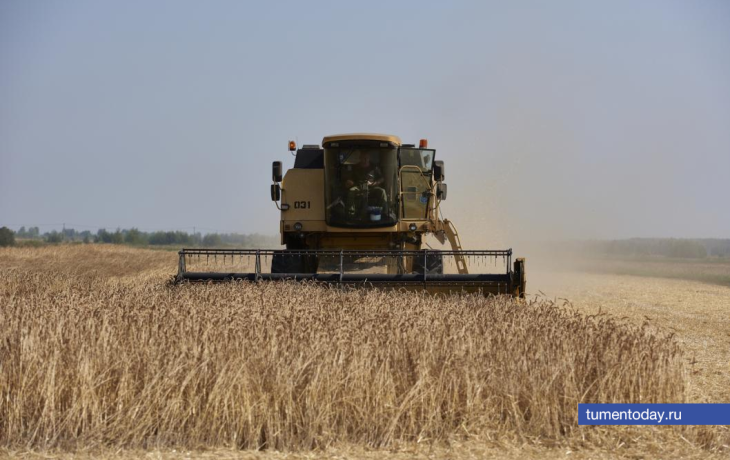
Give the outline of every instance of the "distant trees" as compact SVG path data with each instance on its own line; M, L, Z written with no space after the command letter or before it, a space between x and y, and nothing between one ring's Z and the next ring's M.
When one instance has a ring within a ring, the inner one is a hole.
M121 231L121 230L117 229L117 231L111 234L111 243L114 244L123 244L124 242L124 236Z
M95 244L96 243L123 244L125 241L125 236L119 228L114 232L110 232L105 229L99 229L94 239Z
M679 240L671 239L667 249L667 254L669 257L686 258L703 258L707 257L707 251L701 243L693 240Z
M99 229L97 232L96 236L94 238L94 242L97 243L111 243L112 241L111 233L110 233L105 229Z
M730 239L698 239L700 240L695 240L703 245L707 252L708 256L720 257L722 258L726 257L730 257Z
M142 245L147 243L147 240L143 234L137 228L132 228L126 232L126 234L124 237L124 241L126 244L137 245Z
M40 238L40 234L39 227L31 227L27 230L23 225L18 231L15 235L19 238L23 238L36 239Z
M13 231L6 227L2 227L0 230L0 246L11 246L15 245L15 235Z
M149 245L190 245L192 240L191 236L188 233L179 231L171 231L167 232L159 231L149 235Z
M203 246L210 247L223 246L245 248L262 248L275 247L280 244L278 235L245 234L231 233L208 233L204 235L199 232L189 233L182 231L166 231L144 232L137 228L123 229L119 228L114 231L100 228L95 234L87 230L79 231L72 228L65 228L60 231L54 230L41 234L38 227L27 228L23 226L13 235L24 240L42 240L50 244L67 243L86 243L125 244L139 246ZM3 241L10 241L13 231L3 226Z
M45 242L53 244L60 243L64 241L64 233L61 233L54 230L54 231L45 234L44 236Z
M217 234L206 234L202 241L203 245L203 246L210 247L221 246L223 243L221 236Z

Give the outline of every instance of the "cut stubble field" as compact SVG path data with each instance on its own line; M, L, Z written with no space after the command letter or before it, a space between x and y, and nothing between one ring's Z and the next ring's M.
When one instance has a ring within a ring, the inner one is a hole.
M729 402L727 306L730 288L691 282L604 275L539 273L529 281L554 298L534 298L525 303L506 298L459 297L439 298L409 293L330 289L307 284L238 283L173 286L168 283L176 266L175 253L98 245L0 249L0 447L6 455L157 456L170 459L184 456L377 458L382 456L472 458L495 457L582 457L727 455L730 436L726 427L578 427L578 402Z

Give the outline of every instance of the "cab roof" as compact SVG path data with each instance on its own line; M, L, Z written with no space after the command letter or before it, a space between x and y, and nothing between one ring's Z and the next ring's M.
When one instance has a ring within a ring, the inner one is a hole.
M325 136L322 141L322 145L332 142L345 141L356 141L360 140L389 142L399 146L402 144L401 140L398 136L385 134L365 133L352 133L348 134L341 134Z

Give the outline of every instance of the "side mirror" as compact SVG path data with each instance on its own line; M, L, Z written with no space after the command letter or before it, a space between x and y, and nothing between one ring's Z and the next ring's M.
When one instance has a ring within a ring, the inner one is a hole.
M273 181L277 183L282 181L282 163L279 161L275 161L272 165L272 177Z
M278 202L281 198L281 190L280 185L277 183L271 185L271 197L272 201Z
M444 180L445 179L445 175L444 162L442 161L434 161L433 168L434 181L440 182Z
M443 183L441 183L437 185L437 197L442 201L446 200L447 194L447 184Z

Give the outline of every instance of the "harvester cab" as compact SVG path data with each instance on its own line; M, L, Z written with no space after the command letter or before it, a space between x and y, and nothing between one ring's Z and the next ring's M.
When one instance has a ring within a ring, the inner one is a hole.
M281 243L286 249L273 250L201 249L183 249L180 253L178 280L271 279L313 280L334 284L359 284L393 288L422 289L435 293L476 292L524 297L526 280L523 258L512 261L512 250L463 250L457 230L451 221L441 218L441 204L447 197L444 162L436 160L436 153L424 138L417 144L403 144L397 136L376 134L343 134L324 137L321 145L305 145L299 150L291 140L288 149L296 155L293 168L284 173L281 161L273 162L272 170L271 198L281 212L280 227ZM433 235L441 244L450 243L451 250L431 249L426 242L426 235ZM249 264L253 270L241 269Z

